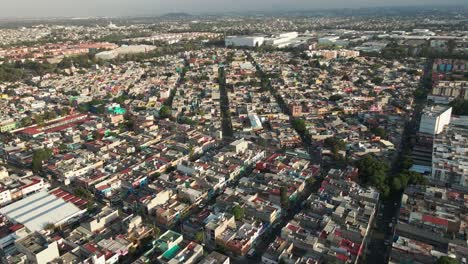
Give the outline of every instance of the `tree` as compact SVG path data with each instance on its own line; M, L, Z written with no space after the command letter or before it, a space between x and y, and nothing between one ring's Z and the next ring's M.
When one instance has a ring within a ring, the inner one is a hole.
M56 112L53 109L52 111L48 111L44 113L44 119L49 120L55 119L57 116Z
M195 241L199 243L203 243L204 241L204 235L203 231L199 231L195 233Z
M377 85L381 85L383 82L383 78L379 77L375 77L371 80L372 82L373 83Z
M235 205L232 209L232 213L234 216L236 221L239 221L243 219L245 214L245 209L239 205Z
M413 160L411 156L409 155L405 155L402 157L401 166L404 169L409 169L411 168L413 164Z
M427 96L427 91L423 89L420 88L418 89L413 92L414 97L417 99L425 99Z
M324 140L324 145L330 149L333 155L335 160L337 160L340 158L339 151L344 150L346 149L346 145L344 141L335 137L329 137Z
M304 120L302 119L295 119L293 122L293 126L296 131L301 134L305 134L306 130L306 124Z
M28 116L23 118L22 118L20 122L20 124L22 127L26 127L32 125L32 119Z
M66 116L70 114L70 108L68 107L63 107L60 112L61 116Z
M73 193L81 198L88 200L93 200L94 196L94 194L90 191L86 189L82 188L76 188Z
M386 131L381 127L374 127L376 128L372 128L371 131L374 135L379 137L382 138L387 138L388 135Z
M172 115L172 111L170 107L165 105L163 106L162 106L159 112L159 116L164 119L165 118L170 118Z
M68 149L68 148L67 144L63 143L62 142L59 146L59 150L62 151L64 151Z
M365 80L360 77L359 78L359 79L354 82L354 85L357 86L362 86L365 82Z
M42 170L43 163L44 161L49 159L52 155L52 151L49 149L38 149L33 152L32 161L32 168L34 172L38 172L41 170Z
M460 99L462 98L458 98L454 100L449 105L453 107L453 114L458 115L468 115L468 100Z
M155 225L154 224L152 228L153 236L154 238L158 238L161 232L159 228Z
M387 182L387 175L389 167L386 163L373 157L372 155L368 154L359 159L355 164L358 169L359 173L359 177L362 183L366 185L371 185L375 187L381 191L384 196L385 196L389 193L390 189Z
M332 148L330 149L336 148L339 150L344 150L346 149L346 145L344 141L335 137L329 137L324 140L324 145L327 147Z
M280 189L280 199L282 208L287 209L289 208L289 200L288 191L286 187L285 186L281 186Z
M52 223L47 223L44 227L44 229L48 230L52 232L55 230L55 225Z
M394 177L392 181L392 189L395 190L401 190L402 188L402 184L400 178L396 177Z
M316 180L314 177L310 177L306 179L306 184L310 186L313 186L311 185L315 184Z
M344 96L337 94L335 94L329 97L329 101L338 101L342 99L343 97Z
M443 256L439 258L435 263L436 264L459 264L459 261L453 258L447 256Z
M33 115L33 119L34 119L36 124L40 126L44 125L44 117L40 114L35 114Z

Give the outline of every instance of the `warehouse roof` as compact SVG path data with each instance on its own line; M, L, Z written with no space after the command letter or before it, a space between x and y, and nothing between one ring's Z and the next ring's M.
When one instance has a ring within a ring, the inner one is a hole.
M36 193L16 202L2 208L0 208L0 213L7 217L10 221L22 224L32 231L40 231L48 224L52 224L57 225L65 222L73 217L85 212L70 202L67 202L61 198L44 191Z

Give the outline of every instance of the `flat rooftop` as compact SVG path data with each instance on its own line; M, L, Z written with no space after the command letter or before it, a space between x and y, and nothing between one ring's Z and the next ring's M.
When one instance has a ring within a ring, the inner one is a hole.
M448 106L435 105L433 106L429 106L423 109L423 114L429 116L437 116L442 114L450 108L452 107Z
M48 242L43 236L38 233L33 233L15 242L21 245L31 251L31 252L38 253L42 251L47 248L49 243Z
M47 224L54 224L54 225L62 223L75 216L82 214L83 210L74 205L72 202L68 202L63 199L45 191L43 191L31 195L0 209L0 213L6 217L12 222L22 224L31 231L42 231Z

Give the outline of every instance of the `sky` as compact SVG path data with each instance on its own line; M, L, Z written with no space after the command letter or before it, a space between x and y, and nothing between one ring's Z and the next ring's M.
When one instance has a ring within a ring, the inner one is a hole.
M443 4L448 5L467 4L467 0L352 0L237 0L0 0L0 18L36 17L77 17L100 16L128 16L159 15L174 12L185 12L195 14L201 13L256 11L298 10L349 7L353 8L386 6L427 5L434 4L438 5Z

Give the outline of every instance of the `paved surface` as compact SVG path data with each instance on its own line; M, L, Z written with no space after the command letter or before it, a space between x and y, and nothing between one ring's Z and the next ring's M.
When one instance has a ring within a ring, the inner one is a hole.
M399 216L399 209L401 206L401 199L403 192L398 192L393 194L386 200L381 202L371 235L367 253L366 263L388 263L395 231ZM422 110L426 104L426 100L420 99L415 101L414 109L402 139L413 137L416 134ZM399 172L402 169L398 167L394 161L390 173L394 174ZM425 79L430 73L430 65L432 65L432 61L428 61L425 70ZM420 85L424 85L423 79ZM431 87L424 87L428 89ZM398 159L398 156L394 158Z

